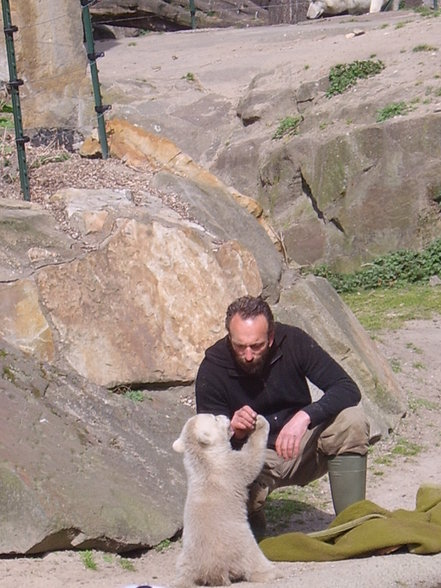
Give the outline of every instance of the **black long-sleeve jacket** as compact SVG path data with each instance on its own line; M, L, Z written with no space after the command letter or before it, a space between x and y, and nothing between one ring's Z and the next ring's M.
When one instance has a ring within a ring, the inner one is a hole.
M278 434L286 422L299 410L305 411L311 417L310 428L329 420L347 407L354 406L360 401L361 395L357 386L344 369L305 332L299 328L275 322L275 338L271 350L267 366L263 373L257 376L246 374L237 366L227 337L223 338L207 349L196 378L196 398L197 412L219 414L223 414L231 418L236 410L245 405L251 406L256 412L265 416L270 424L268 446L273 448ZM313 402L306 378L325 393L319 400Z

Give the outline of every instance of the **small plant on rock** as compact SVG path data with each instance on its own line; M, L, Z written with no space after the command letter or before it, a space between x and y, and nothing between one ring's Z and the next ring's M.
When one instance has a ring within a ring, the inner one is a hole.
M302 119L301 116L288 116L281 120L272 138L275 140L280 139L285 136L292 136L297 134L299 125Z
M389 119L397 116L401 116L406 114L410 111L410 107L403 101L396 103L392 103L387 105L383 108L377 111L377 116L376 121L379 123L383 122Z
M421 44L416 46L411 50L414 52L433 52L439 50L435 47L431 46L427 44Z
M331 68L329 75L329 79L330 85L325 95L329 98L338 94L342 94L343 92L357 83L358 79L368 78L381 72L385 66L380 60L367 60L365 61L355 61L349 64L339 64Z

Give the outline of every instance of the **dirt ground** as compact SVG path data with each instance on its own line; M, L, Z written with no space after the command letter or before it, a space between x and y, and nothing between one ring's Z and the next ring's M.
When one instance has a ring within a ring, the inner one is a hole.
M377 444L370 455L368 475L367 498L387 509L405 508L414 509L417 489L423 483L441 484L441 461L439 454L441 443L441 356L438 346L441 341L441 315L427 321L411 321L397 332L384 332L377 336L377 345L391 362L397 377L408 397L408 412L393 435ZM160 551L152 550L136 557L126 558L98 552L92 554L97 570L87 568L80 553L71 551L50 553L40 558L0 558L0 588L81 588L122 588L130 585L151 584L168 588L173 583L175 562L180 546L177 542ZM290 588L315 586L343 588L356 585L360 588L382 587L441 588L441 555L425 556L398 553L391 555L328 563L277 563L280 578L270 585L279 588ZM207 77L202 80L212 90L234 98L247 87L250 79L262 67L271 65L270 49L262 43L268 40L267 26L264 31L244 31L256 51L252 66L249 61L250 52L239 31L230 31L234 41L234 64L243 67L236 76L228 69L228 75L216 74L215 67L229 60L231 46L224 42L225 50L213 57L207 53L209 49L217 53L210 40L215 35L224 40L229 32L197 32L198 39L205 40L206 49L202 53L192 50L192 59L210 60L206 68ZM332 519L332 507L327 480L323 479L311 492L299 489L299 501L305 503L305 509L290 520L286 530L312 531L326 526ZM112 61L112 51L107 52L107 61L100 63L104 77L119 70L122 76L135 77L137 61L119 67L120 54ZM280 44L274 47L289 60L286 30L281 26L273 29L279 33ZM346 51L343 61L349 62L354 48L348 39L346 49L333 41L333 48L340 53ZM402 41L410 47L417 42L414 28L408 27ZM182 74L197 68L193 63L180 58L169 63L181 63ZM383 46L388 49L390 28L383 32ZM406 17L378 15L378 20L393 19L397 22ZM312 54L309 59L298 62L311 64L311 70L316 66ZM378 48L380 35L377 27L373 41ZM182 33L178 36L184 44L190 38ZM160 69L165 81L168 74L165 66ZM137 47L150 40L137 39ZM393 452L397 446L401 447L401 454ZM324 28L321 43L327 38ZM431 22L427 32L434 33ZM237 586L254 586L240 582ZM138 65L143 70L142 58Z

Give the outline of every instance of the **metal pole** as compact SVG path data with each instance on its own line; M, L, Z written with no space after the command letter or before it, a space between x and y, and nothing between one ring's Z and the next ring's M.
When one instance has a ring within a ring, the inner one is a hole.
M97 114L98 132L103 159L107 159L108 155L108 145L105 127L104 112L112 107L109 105L103 105L100 89L96 59L103 56L104 52L96 53L94 43L92 25L89 8L90 5L96 2L96 0L80 0L82 8L82 17L88 58L90 67L95 103L95 110Z
M190 8L191 24L191 28L194 29L196 28L195 15L195 4L194 0L190 0L189 2L190 4Z
M23 135L23 130L19 90L19 86L23 84L22 80L17 78L17 73L13 34L18 31L17 27L12 25L11 18L9 0L2 0L2 7L4 30L10 81L9 79L9 85L11 91L11 95L13 111L16 143L19 169L20 182L24 200L30 201L30 194L26 160L25 143L29 141L29 137Z

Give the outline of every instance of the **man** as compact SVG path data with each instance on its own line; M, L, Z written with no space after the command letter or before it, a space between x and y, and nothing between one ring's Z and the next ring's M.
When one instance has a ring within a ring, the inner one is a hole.
M231 303L227 310L225 322L227 335L207 350L198 372L196 382L196 403L198 412L223 414L231 418L232 445L239 449L255 426L257 414L262 414L271 423L264 468L251 487L248 505L250 523L257 536L264 530L264 503L269 493L276 488L289 485L303 486L329 472L331 491L336 514L355 501L365 499L366 457L369 441L369 426L365 415L359 404L361 394L356 384L336 361L331 358L310 336L299 328L275 322L269 305L260 297L244 296ZM312 402L307 379L325 393L319 400Z

